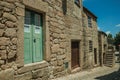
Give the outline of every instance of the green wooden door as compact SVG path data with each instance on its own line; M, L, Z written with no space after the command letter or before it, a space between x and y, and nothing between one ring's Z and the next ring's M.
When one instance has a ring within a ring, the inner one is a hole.
M42 20L41 15L38 14L33 12L27 11L26 11L25 15L25 19L24 34L24 60L25 64L28 64L29 63L41 61L43 59L43 55L41 54L43 54L42 47Z

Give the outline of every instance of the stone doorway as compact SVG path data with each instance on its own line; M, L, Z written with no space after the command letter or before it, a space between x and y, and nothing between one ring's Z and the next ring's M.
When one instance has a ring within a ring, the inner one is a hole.
M103 54L103 64L105 64L105 63L106 59L105 61L106 56L104 52Z
M80 50L79 52L80 46L79 47L80 42L78 41L72 41L71 44L71 65L72 69L74 69L80 66L79 59L79 54Z
M94 48L94 64L97 64L97 50L98 49Z

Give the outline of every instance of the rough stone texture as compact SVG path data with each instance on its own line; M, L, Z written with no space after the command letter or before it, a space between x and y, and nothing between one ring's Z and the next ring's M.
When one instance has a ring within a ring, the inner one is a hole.
M15 33L17 33L15 28L7 28L5 31L5 36L10 37L16 37L17 34Z
M2 15L2 11L0 11L0 18Z
M99 54L98 39L98 33L96 19L97 19L94 15L94 14L89 13L89 11L85 8L83 8L83 12L82 17L83 15L83 23L84 29L83 30L84 36L83 34L84 40L84 44L82 45L86 45L84 47L84 57L83 55L84 59L83 57L84 64L83 62L83 68L89 68L87 67L92 68L95 66L99 65L100 61L99 63ZM89 27L88 24L88 16L92 17L91 18L91 21L92 27ZM92 50L90 53L89 46L89 41L92 41ZM97 64L96 65L95 60L94 49L96 49L97 61L96 60Z
M34 69L38 69L48 67L49 66L47 62L46 61L42 61L42 62L35 64L25 66L19 69L18 68L18 72L19 74L23 73L34 70Z
M13 38L12 41L12 42L15 46L17 43L17 38Z
M4 46L5 45L9 45L10 41L10 39L9 38L1 37L0 38L0 45Z
M6 21L6 26L9 28L13 28L17 26L16 23L14 23L10 21Z
M14 70L12 69L6 69L8 70L0 71L0 80L14 80Z
M18 20L18 16L16 16L16 14L15 7L16 9L15 3L18 2L20 3L18 4L22 4L18 1L20 0L3 0L1 1L0 2L0 68L2 71L0 73L0 80L14 80L14 70L18 69L17 68L15 61L16 60L17 50L16 52L17 48L17 29L18 31L17 26L20 24L17 24ZM12 69L9 69L10 68Z
M26 73L19 75L15 76L15 79L13 80L30 80L32 77L32 72L26 72Z
M4 30L5 29L0 29L0 37L3 36Z
M3 65L5 63L4 60L0 60L0 65Z
M93 40L93 49L96 48L98 54L98 37L97 24L94 16L88 11L83 11L83 7L81 2L80 7L74 3L74 0L67 0L67 1L66 5L63 5L64 1L65 0L12 0L3 0L1 1L0 2L0 70L1 68L0 76L0 80L50 80L51 78L55 78L59 77L72 73L73 70L71 66L72 65L71 56L72 53L71 48L71 42L74 41L79 41L79 61L80 65L79 66L80 68L76 70L75 68L74 72L75 72L79 71L85 68L91 68L95 65L94 60L94 51L90 53L89 50L89 40ZM25 10L26 8L38 13L42 13L43 17L43 33L44 39L43 43L44 47L44 61L38 62L36 63L24 64L24 24ZM10 76L4 77L7 79L3 79L2 75L5 76L7 72L4 72L5 69L9 70L9 68L14 69L15 73L10 74ZM92 18L92 21L93 27L91 28L88 27L87 17L89 14ZM66 8L67 12L63 12L65 8ZM97 65L100 64L98 60ZM96 57L99 59L99 56Z
M52 46L54 47L51 47L52 52L54 53L59 51L59 44L55 44L55 45Z
M0 55L1 59L6 59L7 57L7 56L6 52L7 54L6 50L0 50Z
M48 7L47 3L45 3L41 0L31 1L27 0L23 0L23 2L26 6L30 6L31 7L39 10L43 12L47 12L48 11ZM40 4L40 5L39 6L39 4Z
M0 23L0 29L3 29L5 26L5 24Z
M17 49L17 46L16 45L12 45L11 47L10 45L10 49L15 50Z
M24 67L19 70L18 71L18 75L15 76L15 80L24 80L22 79L27 80L33 79L34 80L34 79L37 80L38 78L38 80L45 77L46 76L47 76L46 79L48 80L49 76L48 77L49 73L49 70L48 65L49 67L48 63L43 61L43 62L38 63L40 64L29 65Z
M14 9L16 7L14 5L4 1L0 1L1 4L0 5L11 9Z
M20 7L17 7L16 10L16 14L20 16L23 16L24 14L24 9Z
M38 78L43 76L47 76L48 74L48 70L46 69L41 69L33 71L33 78Z
M18 21L17 20L15 16L9 13L4 13L3 16L3 18L5 18L14 22Z
M16 54L16 51L12 51L8 53L8 59L14 58Z
M0 46L1 51L2 50L6 49L6 46Z

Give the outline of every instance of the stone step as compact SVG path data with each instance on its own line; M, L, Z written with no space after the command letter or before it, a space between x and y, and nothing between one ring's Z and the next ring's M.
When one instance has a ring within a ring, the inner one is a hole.
M112 57L105 57L108 58L114 58Z
M106 55L106 57L114 57L111 55Z
M112 61L113 63L113 60L106 60L106 62L108 62Z
M113 64L113 62L107 62L104 64Z
M108 56L114 56L112 55L105 55Z
M113 58L107 58L106 61L111 60L113 60Z
M106 61L113 60L113 58L107 58Z

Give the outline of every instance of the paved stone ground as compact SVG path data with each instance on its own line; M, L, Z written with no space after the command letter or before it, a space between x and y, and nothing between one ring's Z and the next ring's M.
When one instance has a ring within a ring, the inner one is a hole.
M104 67L106 66L102 67L98 67L88 71L84 71L74 74L73 74L63 77L56 79L53 80L120 80L120 73L119 66L120 66L117 62L115 66L111 68L109 67Z

